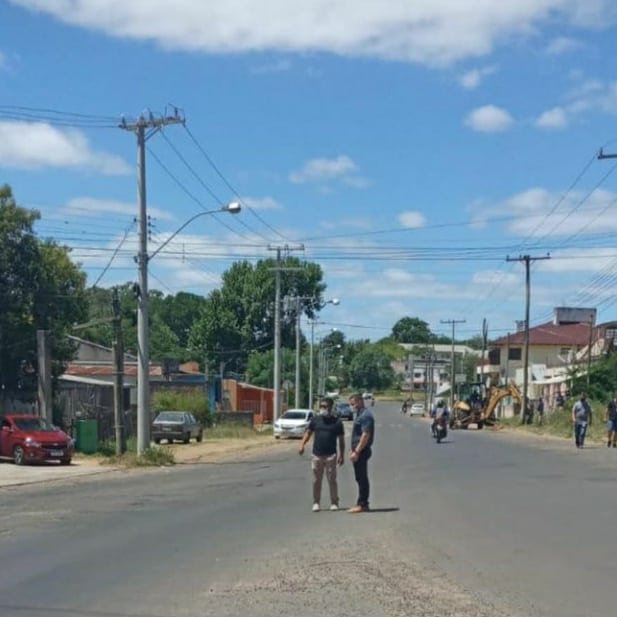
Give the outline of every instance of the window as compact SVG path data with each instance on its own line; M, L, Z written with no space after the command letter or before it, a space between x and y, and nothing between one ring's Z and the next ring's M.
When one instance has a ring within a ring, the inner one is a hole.
M494 366L502 364L501 363L501 351L498 347L497 349L491 349L488 354L489 364Z
M508 353L508 359L511 360L521 360L522 358L522 349L520 348L509 348Z

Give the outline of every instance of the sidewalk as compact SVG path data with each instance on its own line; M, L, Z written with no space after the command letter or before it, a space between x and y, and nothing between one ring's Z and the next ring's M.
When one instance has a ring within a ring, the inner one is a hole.
M19 466L7 461L0 461L0 488L52 481L69 479L115 471L118 467L99 465L96 461L76 460L69 466L62 466L58 464L50 464Z

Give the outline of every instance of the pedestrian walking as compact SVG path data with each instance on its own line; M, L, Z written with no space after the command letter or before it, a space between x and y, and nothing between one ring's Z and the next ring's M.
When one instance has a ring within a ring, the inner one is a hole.
M586 393L582 392L579 399L572 408L572 420L574 427L574 434L575 444L577 448L583 448L588 425L591 425L592 419L592 411L587 399Z
M313 499L312 512L320 512L322 483L324 471L328 482L331 503L330 510L339 510L339 500L337 480L337 464L342 465L344 461L344 429L342 421L333 411L334 403L333 399L329 397L324 397L319 404L320 412L312 417L302 439L298 454L303 455L306 444L314 435L311 464L313 479L312 487Z
M613 399L608 403L605 416L607 424L608 438L607 447L617 448L617 393L615 393Z
M538 422L539 426L543 424L544 416L544 401L542 397L540 397L537 402L536 406L536 410Z
M368 462L372 453L371 448L374 440L375 426L374 417L371 411L365 407L363 397L359 394L353 394L349 399L350 405L356 411L352 427L350 460L353 464L355 479L358 486L358 496L356 504L347 511L351 513L361 513L369 510L369 499L370 487L368 475Z

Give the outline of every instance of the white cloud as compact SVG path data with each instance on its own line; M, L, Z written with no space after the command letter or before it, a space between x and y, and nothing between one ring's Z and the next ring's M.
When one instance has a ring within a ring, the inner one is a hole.
M78 197L70 200L61 210L61 214L73 214L82 217L99 217L103 214L116 214L132 216L137 214L137 204L135 203L89 197ZM152 218L160 220L175 220L175 217L170 213L164 210L148 205L148 213Z
M548 44L546 48L546 53L550 55L560 55L574 51L582 47L582 43L574 39L567 37L557 37Z
M574 191L564 194L553 192L541 187L533 187L494 204L483 204L474 215L479 219L483 214L487 219L507 217L506 230L515 236L527 237L532 233L534 238L569 236L575 233L578 238L597 233L609 233L617 231L617 217L607 215L617 206L617 193L599 188L591 194Z
M490 133L507 131L512 125L514 121L512 117L507 110L493 105L488 105L472 110L465 119L465 125L476 131Z
M19 121L0 121L0 167L7 167L25 169L38 169L47 167L77 169L91 169L106 175L122 175L131 173L131 169L126 162L116 155L92 150L84 134L74 129L60 130L46 123L31 123Z
M412 229L415 229L424 227L426 223L426 219L422 213L414 211L408 211L401 213L398 217L399 223L404 227Z
M145 41L153 40L166 49L196 51L215 54L227 53L275 51L298 53L319 51L346 56L362 56L435 65L446 65L460 60L488 55L496 46L514 38L535 35L543 26L564 25L587 27L609 26L616 15L611 0L500 0L479 0L469 3L458 0L382 0L378 4L372 0L262 0L256 11L256 3L249 0L183 0L172 5L165 0L10 0L13 4L52 15L66 23L107 33L112 36Z
M555 107L542 113L537 119L535 123L537 127L549 129L559 129L567 127L568 123L568 115L565 109L561 107Z
M250 197L246 196L241 198L241 203L255 210L267 210L282 209L283 206L272 197L266 197L258 198Z
M291 182L298 184L310 182L313 183L329 183L333 181L338 181L347 184L356 188L363 188L368 185L368 181L357 174L358 169L356 163L349 157L345 155L340 155L333 159L323 158L318 158L312 159L306 162L301 169L290 173L289 178Z
M461 86L470 90L477 88L485 78L496 72L497 68L494 66L489 66L485 67L472 69L462 74L459 79Z
M567 93L565 103L546 111L539 116L534 124L540 128L563 128L569 124L573 118L586 113L601 113L613 115L617 115L617 80L605 82L597 79L585 79L583 74L577 71L570 77L578 83Z
M604 248L566 249L553 252L550 259L542 263L542 269L546 272L568 274L576 272L599 272L610 268L613 272L617 258L617 247ZM609 295L614 295L614 290L611 286L603 290ZM593 294L598 294L603 291L600 289L596 289Z

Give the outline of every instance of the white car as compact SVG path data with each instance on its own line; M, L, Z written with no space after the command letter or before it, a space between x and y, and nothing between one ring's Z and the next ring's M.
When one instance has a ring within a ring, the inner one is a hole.
M409 409L409 414L410 416L417 415L424 416L426 412L424 403L416 402L411 405Z
M301 438L309 424L310 421L314 414L313 410L305 409L290 409L283 414L274 424L273 431L274 436L277 440L281 437L292 437Z

